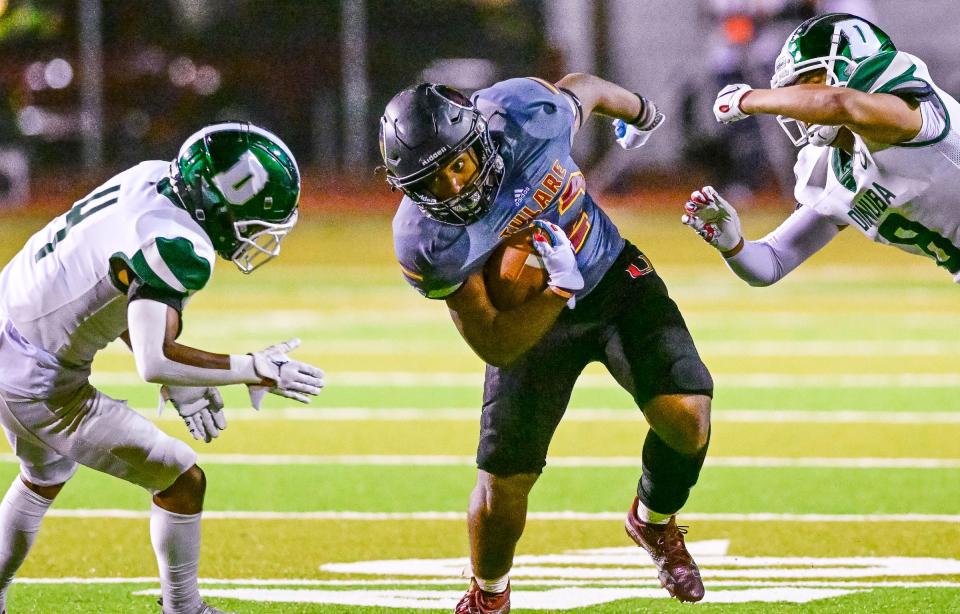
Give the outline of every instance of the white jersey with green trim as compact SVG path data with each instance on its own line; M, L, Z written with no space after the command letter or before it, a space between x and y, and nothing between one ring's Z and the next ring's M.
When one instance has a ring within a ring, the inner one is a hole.
M63 367L88 368L96 352L119 337L127 328L128 287L134 283L162 296L184 299L209 281L215 259L214 247L201 227L163 192L170 162L146 161L113 177L35 234L0 273L0 319L7 318L26 340L56 357Z
M924 62L905 52L885 52L862 62L848 82L847 87L870 93L887 93L919 101L923 121L921 131L913 140L892 146L874 144L855 134L853 153L849 154L837 148L806 146L799 153L795 171L797 179L795 195L799 203L810 207L838 224L854 226L872 240L931 258L960 282L960 174L960 133L952 122L960 116L960 103L934 84Z

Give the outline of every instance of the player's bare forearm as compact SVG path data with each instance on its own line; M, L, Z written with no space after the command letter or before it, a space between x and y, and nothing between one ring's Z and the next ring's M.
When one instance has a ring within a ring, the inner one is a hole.
M879 143L897 143L911 139L920 131L922 118L916 104L889 94L866 93L851 89L815 84L802 84L789 87L773 89L754 89L741 98L740 109L749 114L766 114L787 116L810 124L827 125L843 125L871 141Z
M181 315L175 310L168 307L166 314L167 318L163 344L163 352L167 359L186 365L212 369L230 369L230 359L229 355L213 353L180 344L176 340L181 328Z
M479 357L489 364L498 367L509 366L535 345L552 327L568 301L548 288L528 301L508 311L499 311L492 304L486 294L485 284L479 274L470 277L456 294L446 301L454 322L462 336Z
M592 112L627 121L635 119L640 113L640 100L636 94L616 84L591 74L583 73L572 73L565 76L556 83L557 87L568 89L575 94L580 101L583 108L584 123Z
M184 364L206 368L217 369L229 369L229 355L208 352L180 344L166 336L163 347L164 355L169 359ZM124 331L120 336L121 340L126 344L128 348L132 348L128 331Z

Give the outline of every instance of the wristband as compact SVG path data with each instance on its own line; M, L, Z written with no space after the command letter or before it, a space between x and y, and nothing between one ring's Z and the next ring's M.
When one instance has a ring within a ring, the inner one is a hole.
M547 287L555 294L565 300L568 300L574 296L574 293L555 286L551 285Z
M633 119L628 121L627 123L638 127L645 114L647 109L648 104L645 98L639 94L634 92L634 94L638 99L640 103L640 109L637 115Z
M230 368L231 372L236 373L243 378L243 383L254 384L260 384L264 379L256 373L253 356L249 354L240 355L230 354Z

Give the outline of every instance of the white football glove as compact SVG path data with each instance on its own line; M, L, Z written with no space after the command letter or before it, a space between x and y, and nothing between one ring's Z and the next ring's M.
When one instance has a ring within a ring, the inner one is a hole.
M300 346L300 339L293 339L286 342L273 345L261 351L252 353L255 373L262 378L273 382L273 386L248 385L252 406L258 410L261 402L267 392L306 403L310 401L309 396L315 396L319 394L324 385L322 370L309 364L289 358L286 354Z
M652 133L662 125L665 120L665 115L657 108L655 104L643 97L644 112L637 124L628 123L621 119L614 120L613 125L617 143L624 149L629 150L638 148L644 145Z
M738 246L742 239L741 227L739 217L735 209L710 186L705 186L702 190L694 191L684 207L685 213L681 218L682 223L691 227L707 242L721 252L727 252Z
M713 108L717 121L723 123L734 123L750 116L741 109L740 103L743 97L754 88L746 84L732 84L724 87L718 94Z
M837 137L842 126L833 126L810 124L807 128L808 143L815 146L829 146Z
M160 401L158 409L159 416L167 401L171 402L184 421L189 431L194 438L208 443L219 435L226 427L226 418L223 411L224 405L221 395L216 387L204 387L162 385L160 389Z
M532 245L543 262L548 275L548 285L571 292L575 292L584 288L584 281L577 264L575 252L571 243L561 227L543 220L534 220L533 225L536 229L531 238ZM568 302L571 309L575 306L575 297L571 297Z

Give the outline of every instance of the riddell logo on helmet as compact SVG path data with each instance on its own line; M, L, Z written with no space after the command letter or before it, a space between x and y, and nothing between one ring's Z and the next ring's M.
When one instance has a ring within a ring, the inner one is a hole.
M429 164L434 161L446 152L448 151L448 146L444 146L439 149L430 155L420 159L419 161L422 166Z

